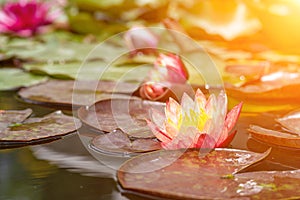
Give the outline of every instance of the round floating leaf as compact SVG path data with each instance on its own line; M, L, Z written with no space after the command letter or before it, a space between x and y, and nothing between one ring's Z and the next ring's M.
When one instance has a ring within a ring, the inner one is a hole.
M122 165L118 171L117 176L121 186L129 192L135 192L139 194L145 194L152 195L164 198L185 199L225 199L240 198L243 196L238 192L240 183L235 178L235 173L265 158L269 152L261 154L247 151L231 149L217 149L205 154L201 154L198 149L190 149L184 152L184 150L168 151L156 151L138 156L131 159Z
M0 68L0 90L10 90L17 89L24 86L30 86L39 83L44 82L48 79L47 78L46 76L34 75L30 73L24 72L23 70L12 68Z
M110 67L107 62L101 61L95 61L93 62L85 62L83 66L81 62L61 63L56 63L50 62L38 64L25 64L24 67L27 70L37 73L42 74L46 74L55 77L63 78L67 79L86 80L118 80L122 79L122 81L134 81L141 82L144 78L149 70L149 66L138 66L134 64L119 66L111 65ZM134 69L136 73L127 73ZM137 73L140 76L136 76Z
M125 154L127 155L131 153L144 152L152 151L156 150L161 149L161 147L160 142L159 142L155 139L135 139L131 141L127 134L120 130L121 129L117 129L109 133L100 135L92 139L91 143L92 147L92 149L99 151L103 153L114 154L114 153L119 154Z
M0 110L0 122L11 123L20 123L22 122L29 117L32 113L32 109L28 108L29 109L21 110Z
M101 45L105 48L100 48L94 49L98 43L85 41L83 37L65 32L54 32L42 35L37 38L12 38L4 47L5 52L9 56L13 56L22 59L26 60L30 60L43 63L64 62L78 61L91 60L106 60L107 57L112 54L115 55L121 55L124 48L108 42ZM94 53L90 54L93 50Z
M75 131L80 125L80 121L73 117L64 115L60 110L56 112L52 113L41 118L30 118L19 124L10 126L4 130L0 132L0 147L9 147L10 145L14 146L19 145L39 143L39 142L44 141L56 139L62 136Z
M26 101L39 104L47 104L56 106L60 106L69 107L76 106L89 105L97 101L102 99L115 98L128 98L128 94L132 93L138 87L136 84L128 83L123 83L104 81L77 81L75 89L75 81L67 80L51 80L44 83L21 89L18 93L19 96ZM112 95L112 91L114 94Z
M26 119L32 114L32 110L28 108L29 109L21 110L0 110L0 131L2 131L10 125L17 124L21 123L22 122Z
M252 199L300 199L300 192L299 188L300 180L300 170L293 170L291 171L268 171L252 172L237 174L234 180L234 188L230 185L229 191L235 192L239 194L239 196L246 198L249 197Z
M299 110L288 114L280 118L276 119L276 121L282 125L285 129L292 133L297 134L300 136L300 112Z
M239 87L236 87L232 85L226 84L226 90L228 93L228 95L241 100L248 101L261 101L270 102L274 103L274 101L279 102L286 102L295 103L300 100L300 90L298 89L300 85L300 73L280 72L274 72L274 73L262 76L260 80L250 82L246 83Z
M136 138L153 138L155 137L152 132L147 125L146 119L150 119L149 112L152 108L154 109L163 111L165 104L163 103L141 100L141 99L132 98L130 99L117 99L103 100L98 102L87 108L83 107L78 111L78 115L81 120L86 124L98 130L106 132L111 132L118 128L120 129L131 137Z
M252 125L251 124L248 130L251 134L252 137L268 144L272 144L272 145L288 147L295 148L300 148L300 136L295 134L286 133L286 132L277 131L269 129L264 128L260 126Z

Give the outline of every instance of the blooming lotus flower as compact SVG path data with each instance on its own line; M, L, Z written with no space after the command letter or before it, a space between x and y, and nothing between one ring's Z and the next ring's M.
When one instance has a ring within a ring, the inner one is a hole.
M58 13L56 12L50 13L50 4L45 2L40 2L36 0L21 0L17 2L9 1L5 4L0 12L0 33L8 33L17 35L22 37L26 37L31 36L36 33L39 32L41 27L48 24L52 23Z
M238 104L227 114L227 98L225 92L221 91L217 98L213 93L208 100L199 88L196 92L194 101L188 95L184 94L181 101L181 104L177 103L174 99L170 98L166 105L165 114L160 113L157 111L153 110L151 114L151 121L148 120L148 125L155 135L161 142L162 147L166 149L191 148L213 148L226 146L234 137L235 133L229 134L233 128L240 114L242 103Z
M140 88L140 97L155 100L166 93L167 88L171 87L173 83L174 84L185 84L189 76L184 64L178 55L173 54L169 53L170 54L160 54L154 64L153 69L149 73L147 80Z
M139 53L147 54L155 52L159 41L157 36L147 28L140 26L137 26L133 27L125 33L124 37L125 41L126 44L131 51L131 55L135 55Z

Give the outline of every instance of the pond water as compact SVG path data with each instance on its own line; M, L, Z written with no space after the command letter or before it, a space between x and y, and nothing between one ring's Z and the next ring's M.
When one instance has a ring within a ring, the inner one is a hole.
M22 200L69 199L103 199L107 200L114 199L118 200L129 199L141 200L147 198L121 193L115 177L115 171L107 167L93 157L83 144L80 137L84 137L88 140L90 135L97 134L86 127L83 127L81 132L86 133L86 136L79 136L77 133L66 136L62 139L48 143L11 149L0 149L0 199ZM300 168L300 150L275 147L273 145L271 153L266 160L251 167L247 171L274 170L284 170ZM261 115L247 114L242 114L237 126L238 132L232 144L232 148L247 149L256 152L262 152L271 147L250 138L247 129L249 122L254 122L266 124L271 123ZM34 116L42 116L55 110L55 109L37 105L28 104L17 99L15 92L0 92L0 109L19 109L32 108ZM67 114L71 112L66 111Z

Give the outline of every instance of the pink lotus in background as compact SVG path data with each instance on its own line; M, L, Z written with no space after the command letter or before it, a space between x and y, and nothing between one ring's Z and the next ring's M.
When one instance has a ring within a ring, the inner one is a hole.
M160 54L157 58L154 64L154 68L155 69L150 72L150 80L155 81L164 81L173 83L184 84L187 80L189 76L184 64L179 56L174 54L168 53L170 54Z
M59 13L54 11L50 13L50 3L42 2L35 0L21 0L16 2L14 1L9 1L4 4L0 13L0 33L5 33L14 34L23 37L28 37L40 31L40 28L45 25L51 24L56 17Z
M137 26L133 27L125 33L124 38L125 42L127 46L131 51L131 55L135 55L139 53L146 54L155 53L156 51L159 39L158 38L155 34L145 27L140 26Z
M176 84L185 84L189 76L184 64L179 56L174 54L168 53L170 54L160 54L154 63L154 67L150 71L144 83L140 88L139 92L141 97L146 99L155 100L166 93L167 88L169 88Z
M194 101L188 95L184 94L181 101L181 104L177 103L174 99L170 98L166 105L165 113L160 113L156 110L152 110L151 117L151 121L147 121L149 126L155 135L161 142L162 147L166 149L193 148L210 148L223 147L229 144L234 136L236 132L229 134L238 119L242 107L242 103L237 104L227 115L227 97L224 91L221 91L217 98L213 93L208 100L199 88L196 92Z

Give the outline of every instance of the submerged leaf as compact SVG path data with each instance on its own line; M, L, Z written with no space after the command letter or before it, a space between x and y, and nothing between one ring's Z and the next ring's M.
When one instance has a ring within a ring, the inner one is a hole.
M44 82L48 79L47 78L46 76L34 75L30 73L24 72L23 70L12 68L0 68L0 90L12 90L17 89L24 86L30 86L39 83Z
M41 118L30 118L24 121L21 125L17 126L8 127L4 130L0 132L0 146L6 147L12 145L12 146L28 144L32 144L37 143L41 141L47 140L51 140L59 138L62 136L72 132L76 130L81 124L79 120L73 117L64 115L60 110L56 112L52 113Z
M123 164L118 171L117 177L122 187L129 192L135 192L139 194L145 194L152 195L163 198L173 199L223 199L242 198L243 194L236 192L240 189L239 184L243 183L246 179L226 178L228 179L221 178L229 174L234 174L234 176L240 176L234 173L265 158L268 154L268 152L261 154L247 151L232 149L217 149L204 155L197 149L190 149L185 152L181 150L171 151L158 151L141 155L130 160ZM257 191L254 195L261 195Z

